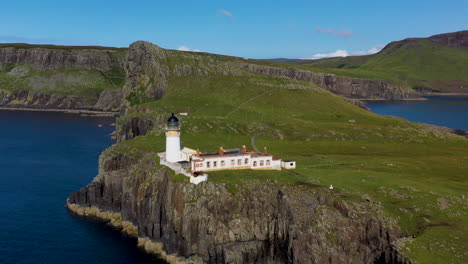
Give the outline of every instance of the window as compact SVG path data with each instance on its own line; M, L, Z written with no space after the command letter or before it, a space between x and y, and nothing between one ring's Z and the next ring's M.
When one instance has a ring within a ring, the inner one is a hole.
M256 167L257 165L257 161L254 161L253 163L253 167Z
M290 166L293 166L293 163L290 163Z
M260 164L260 166L264 166L264 161L263 160L259 162Z
M235 159L231 160L231 166L235 166L235 160L233 160Z
M248 164L249 160L247 157L244 161L244 164Z
M237 160L237 165L240 165L238 166L242 165L242 160L240 159Z
M267 160L266 162L266 166L270 166L270 160Z
M217 161L214 161L213 163L213 167L217 167Z
M209 168L210 168L210 162L208 162L210 161L206 162L206 167Z
M220 163L221 167L225 167L225 161L224 160L220 162L221 164Z

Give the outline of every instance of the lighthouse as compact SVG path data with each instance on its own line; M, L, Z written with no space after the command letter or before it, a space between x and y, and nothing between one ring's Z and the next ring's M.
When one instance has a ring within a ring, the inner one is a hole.
M180 132L180 127L178 118L172 112L172 114L167 121L166 136L166 160L169 162L177 162L181 160L181 155Z

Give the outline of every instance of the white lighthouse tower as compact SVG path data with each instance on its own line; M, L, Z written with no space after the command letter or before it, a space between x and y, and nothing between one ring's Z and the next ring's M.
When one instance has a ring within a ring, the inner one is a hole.
M179 119L176 117L173 112L171 116L167 121L166 136L166 161L171 162L177 162L181 160L181 156L180 133Z

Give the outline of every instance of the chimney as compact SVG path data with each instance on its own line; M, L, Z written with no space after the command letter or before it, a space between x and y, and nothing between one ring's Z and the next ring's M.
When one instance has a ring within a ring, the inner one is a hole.
M247 151L247 149L245 145L243 145L242 148L242 153L246 153Z
M201 153L199 149L197 149L197 156L200 156Z
M220 147L219 151L219 155L222 156L224 156L224 151L223 147Z
M263 152L264 155L267 155L267 147L264 147Z

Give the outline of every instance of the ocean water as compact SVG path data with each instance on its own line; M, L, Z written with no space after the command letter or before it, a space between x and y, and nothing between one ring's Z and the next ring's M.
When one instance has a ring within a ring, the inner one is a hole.
M99 153L113 143L109 135L115 129L110 124L115 121L110 118L82 117L70 114L52 113L0 111L0 263L16 264L31 263L101 263L162 263L156 258L145 253L137 247L135 239L124 236L118 231L99 221L88 221L69 213L64 206L68 195L73 191L83 187L91 181L97 173L97 164Z
M389 115L401 117L410 121L426 123L462 130L468 131L468 97L427 97L428 100L420 101L392 102L369 102L367 105L371 110L378 114L385 115Z

